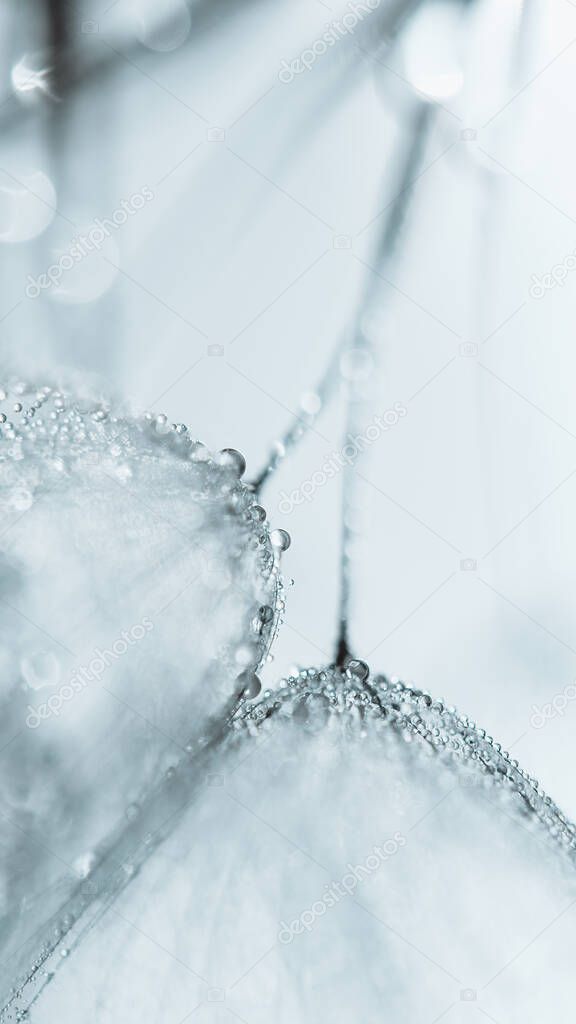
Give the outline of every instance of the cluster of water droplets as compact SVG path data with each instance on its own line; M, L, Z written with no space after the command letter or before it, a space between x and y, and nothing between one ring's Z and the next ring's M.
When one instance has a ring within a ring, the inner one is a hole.
M197 547L206 571L200 582L221 618L235 608L230 629L220 622L215 666L205 674L189 662L187 650L195 651L193 622L186 637L186 608L176 613L174 636L167 635L161 653L171 674L164 679L167 706L174 705L175 727L188 729L189 741L181 740L183 757L159 749L158 764L165 767L139 798L126 804L124 819L71 866L73 872L62 880L58 898L29 908L36 935L18 956L10 977L0 983L0 1021L25 1021L28 1010L51 977L164 837L166 808L189 797L197 779L197 760L207 758L231 715L260 693L259 668L267 659L285 607L279 559L291 542L287 531L271 529L253 488L242 480L246 465L243 456L231 447L213 453L191 434L187 426L151 412L135 417L104 398L11 379L0 386L0 519L4 536L0 554L21 599L32 593L41 599L51 581L65 576L72 568L76 597L93 596L95 580L108 605L102 609L102 623L135 614L137 593L130 591L130 606L110 589L124 570L124 588L155 563L149 550L152 542L163 555L168 544L167 572ZM21 701L41 698L62 680L61 649L37 650L34 644L48 643L24 617L15 619L16 629L6 650L11 715L18 726ZM29 776L45 750L52 759L51 785L59 786L53 744L82 742L83 730L91 725L72 703L66 709L68 733L23 730ZM157 687L157 670L148 677L127 661L118 665L123 688L129 675L143 699ZM48 559L37 572L32 548L35 529L40 529ZM66 599L60 610L58 589L51 603L58 625L68 626ZM179 699L189 700L187 721L177 712ZM140 587L145 597L150 588L144 578ZM173 600L183 608L176 586ZM182 692L172 692L176 680ZM68 642L70 629L60 635ZM161 734L151 735L161 745Z
M332 716L349 716L351 721L361 719L369 727L391 731L404 742L417 744L422 754L436 756L451 763L458 773L488 786L497 786L510 796L513 806L536 827L542 826L552 840L576 858L576 827L542 789L537 779L530 775L493 737L453 706L399 680L380 674L371 677L368 664L354 658L343 667L308 668L281 680L277 689L264 691L260 702L240 710L234 722L235 730L259 731L275 717L294 718L302 723L303 727L313 732L325 728Z
M187 497L195 499L201 506L219 506L250 529L250 545L257 551L257 571L264 579L273 581L277 599L256 609L250 625L250 638L239 646L232 659L243 675L247 691L256 696L259 688L252 670L261 662L264 648L268 649L277 624L277 611L281 604L279 558L291 542L286 530L269 530L265 509L257 502L253 488L241 481L247 466L241 452L229 448L213 453L200 441L193 437L185 424L171 422L165 415L148 412L137 418L118 414L108 400L71 395L49 385L37 386L19 380L0 385L0 484L3 488L2 502L21 514L28 511L48 487L76 473L79 484L105 475L128 488L144 473L146 487L152 492L156 479L161 486L169 465L174 486L185 485ZM225 589L227 580L213 573L213 587ZM50 674L50 664L46 663L46 672Z

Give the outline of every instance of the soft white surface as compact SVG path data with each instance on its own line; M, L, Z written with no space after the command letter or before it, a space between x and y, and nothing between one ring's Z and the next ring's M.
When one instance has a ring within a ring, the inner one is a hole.
M139 421L111 418L95 422L100 405L66 396L47 400L32 421L33 438L2 439L0 447L0 620L1 624L0 743L5 760L0 782L0 877L1 959L11 956L25 936L43 926L54 908L53 894L36 898L61 878L81 880L94 864L98 845L128 816L145 794L223 714L240 687L236 678L249 664L254 670L265 656L276 617L278 576L266 524L249 518L254 499L224 467L185 458L187 446L175 451L168 436ZM270 622L257 635L252 625L261 607L268 606ZM78 407L87 410L79 428L62 423ZM2 994L16 970L13 961L2 965ZM26 409L37 392L19 396ZM55 443L49 434L55 423L62 429Z
M381 409L403 402L409 413L370 449L360 496L366 522L357 553L352 633L359 657L452 699L503 741L573 817L576 813L573 740L576 702L561 700L576 671L574 504L576 500L573 319L576 273L536 300L530 285L574 253L573 48L576 12L571 2L527 4L529 33L521 58L510 56L519 4L483 0L470 20L464 92L439 113L424 172L415 184L406 247L382 294L382 312L373 329L381 349ZM194 25L187 43L167 54L146 47L118 65L117 74L77 97L59 165L48 158L42 113L14 120L2 140L3 188L13 190L39 169L54 179L59 213L38 240L5 243L0 299L0 342L5 360L97 370L127 393L186 422L213 447L238 446L255 472L351 318L384 208L396 186L395 169L412 98L398 54L366 55L371 29L345 40L288 86L278 81L279 68L313 41L337 12L323 2L237 4ZM323 919L310 937L269 955L222 1003L204 1003L189 1019L306 1020L297 1004L305 988L321 1019L359 1019L358 1005L381 1020L383 1006L392 1006L391 1020L496 1020L572 1020L564 1001L573 912L554 918L574 898L523 832L471 794L458 791L422 822L390 873L398 872L398 893L374 893L375 906L414 926L408 937L460 977L458 986L386 933L348 906ZM216 985L228 986L273 943L277 916L287 911L293 886L303 908L324 883L294 854L299 870L283 874L282 841L226 797L227 788L208 790L199 811L212 854L204 858L191 817L125 904L128 916ZM287 516L279 498L307 480L341 444L342 406L331 409L265 494L274 520L294 536L284 567L296 580L267 681L272 685L287 665L332 658L339 536L337 476ZM87 1000L86 1020L184 1020L207 990L148 939L108 919L106 930L53 990L41 1021L68 1020ZM329 838L302 822L300 766L287 772L281 789L261 790L271 765L246 762L245 804L307 841L337 874L350 850L361 858L394 819L389 767L378 775L378 801L358 767L347 791L342 768L312 790L311 803ZM147 184L155 199L114 234L120 269L110 290L92 303L63 309L46 293L33 301L25 296L27 275L44 273L80 225L107 215ZM85 0L81 15L99 22L99 34L81 36L87 54L104 56L134 33L131 5ZM63 743L42 787L51 809L56 778L63 801L80 786L91 747L73 759ZM0 751L0 769L13 798L26 801L30 786L16 740ZM9 31L1 33L5 70L39 44L39 20L28 18L9 53ZM543 934L473 1003L459 1001L459 985L479 988L539 933ZM159 690L138 692L138 707L172 720L175 706ZM278 985L294 959L286 1011L266 985ZM224 909L207 947L200 925L218 901ZM424 889L434 914L413 919L413 897ZM533 714L559 695L557 710L536 729ZM342 814L326 815L332 786L342 788ZM328 839L341 830L347 854L335 858ZM260 907L263 935L253 933L247 908ZM358 936L359 949L340 939L339 920ZM149 897L155 872L163 881L156 912ZM371 983L353 990L360 960ZM52 597L41 592L42 615L53 615ZM137 759L126 773L138 790ZM118 799L113 783L97 801ZM453 928L451 897L462 910ZM191 878L190 905L179 898ZM407 804L417 778L409 769ZM67 728L63 715L45 729ZM425 775L423 793L440 784ZM334 247L344 234L352 246Z
M237 1018L252 1024L331 1021L433 1021L443 1015L459 1024L484 1016L513 1024L551 1020L564 1024L572 1020L572 947L574 942L576 893L572 869L497 789L484 787L470 770L459 776L373 723L367 729L352 717L333 715L324 729L306 733L304 720L275 719L262 732L220 752L174 834L75 955L65 963L33 1014L39 1024L62 1018L73 1003L77 1023L151 1020L159 1024L185 1021L218 1022ZM323 911L328 883L341 883L350 890ZM396 834L397 850L377 865L369 858ZM302 916L307 926L290 941L286 926ZM553 984L542 984L542 964L553 965ZM349 868L361 866L356 884Z

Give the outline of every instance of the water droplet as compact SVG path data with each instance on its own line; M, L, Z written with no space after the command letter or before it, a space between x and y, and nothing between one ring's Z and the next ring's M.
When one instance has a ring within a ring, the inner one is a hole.
M155 432L161 435L164 435L170 432L171 428L170 424L165 414L159 414L155 420Z
M282 529L275 529L270 534L270 541L273 547L281 551L286 551L290 546L291 542L291 538L288 532Z
M248 670L243 672L237 677L236 681L242 697L249 700L254 699L260 693L261 687L261 682L258 676L253 672Z
M244 474L246 467L246 462L243 455L235 449L226 448L221 450L218 454L216 460L218 465L231 470L239 478Z
M345 672L347 677L358 682L364 682L369 676L369 666L363 661L356 659L350 659L347 663Z
M261 505L255 504L250 508L249 512L251 519L255 522L263 522L266 518L266 511Z

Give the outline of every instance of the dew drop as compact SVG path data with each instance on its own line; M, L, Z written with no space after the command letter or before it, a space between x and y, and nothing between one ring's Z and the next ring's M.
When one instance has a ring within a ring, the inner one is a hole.
M246 462L243 455L235 449L226 448L221 450L217 456L217 462L221 467L229 469L239 478L244 474L246 467Z
M261 687L261 682L258 676L253 672L249 670L243 672L238 676L236 681L241 692L242 697L249 700L254 699L260 693Z
M255 522L263 522L266 518L266 512L262 506L255 504L250 508L249 512L251 519Z
M345 673L348 678L360 682L364 682L369 676L369 666L363 661L356 659L352 659L347 662Z
M286 551L290 546L291 542L291 538L288 532L282 529L275 529L270 534L270 541L273 547L281 551Z
M160 414L156 417L155 424L155 432L161 435L164 435L170 432L171 426L167 418L164 414Z

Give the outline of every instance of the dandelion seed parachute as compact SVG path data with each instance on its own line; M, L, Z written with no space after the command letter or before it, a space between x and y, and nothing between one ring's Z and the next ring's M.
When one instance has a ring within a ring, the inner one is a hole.
M172 834L59 971L33 1010L37 1024L60 1019L67 1005L79 1006L79 1024L96 1019L129 1022L149 1019L161 1024L184 1020L189 1013L218 1024L233 1017L259 1024L273 1020L284 1022L434 1020L444 1013L462 1024L481 1009L489 1018L514 1023L565 1019L572 983L571 953L575 929L570 910L576 895L572 863L560 854L557 839L572 852L574 831L540 790L472 722L421 692L376 676L367 689L338 669L305 670L236 716L235 723ZM555 989L540 986L538 965L544 961L555 963Z
M73 1004L78 1024L100 1020L173 1024L195 1013L219 1024L234 1015L253 1024L438 1019L467 1022L474 1003L490 1018L516 1024L563 1019L572 980L575 827L519 766L472 722L425 693L376 676L357 658L340 667L304 670L252 705L261 685L256 672L275 633L281 602L277 560L290 541L280 530L271 535L252 491L240 483L244 459L228 448L215 458L162 416L138 420L115 414L106 403L18 385L0 393L0 557L3 565L0 613L9 641L2 647L1 942L0 1022L22 1021L32 1005L36 1024L65 1020ZM537 966L543 956L556 962L554 992L539 987ZM75 690L68 674L79 666L87 671ZM152 627L136 639L133 627L148 620Z
M214 457L180 425L173 426L163 416L131 417L89 394L68 394L53 387L12 382L0 389L0 810L2 817L0 848L0 960L4 963L1 988L10 981L11 955L25 936L40 928L68 891L90 871L94 848L137 808L152 785L202 740L246 685L237 679L248 672L252 681L276 631L281 600L278 565L264 511L241 480L244 459L230 450Z

